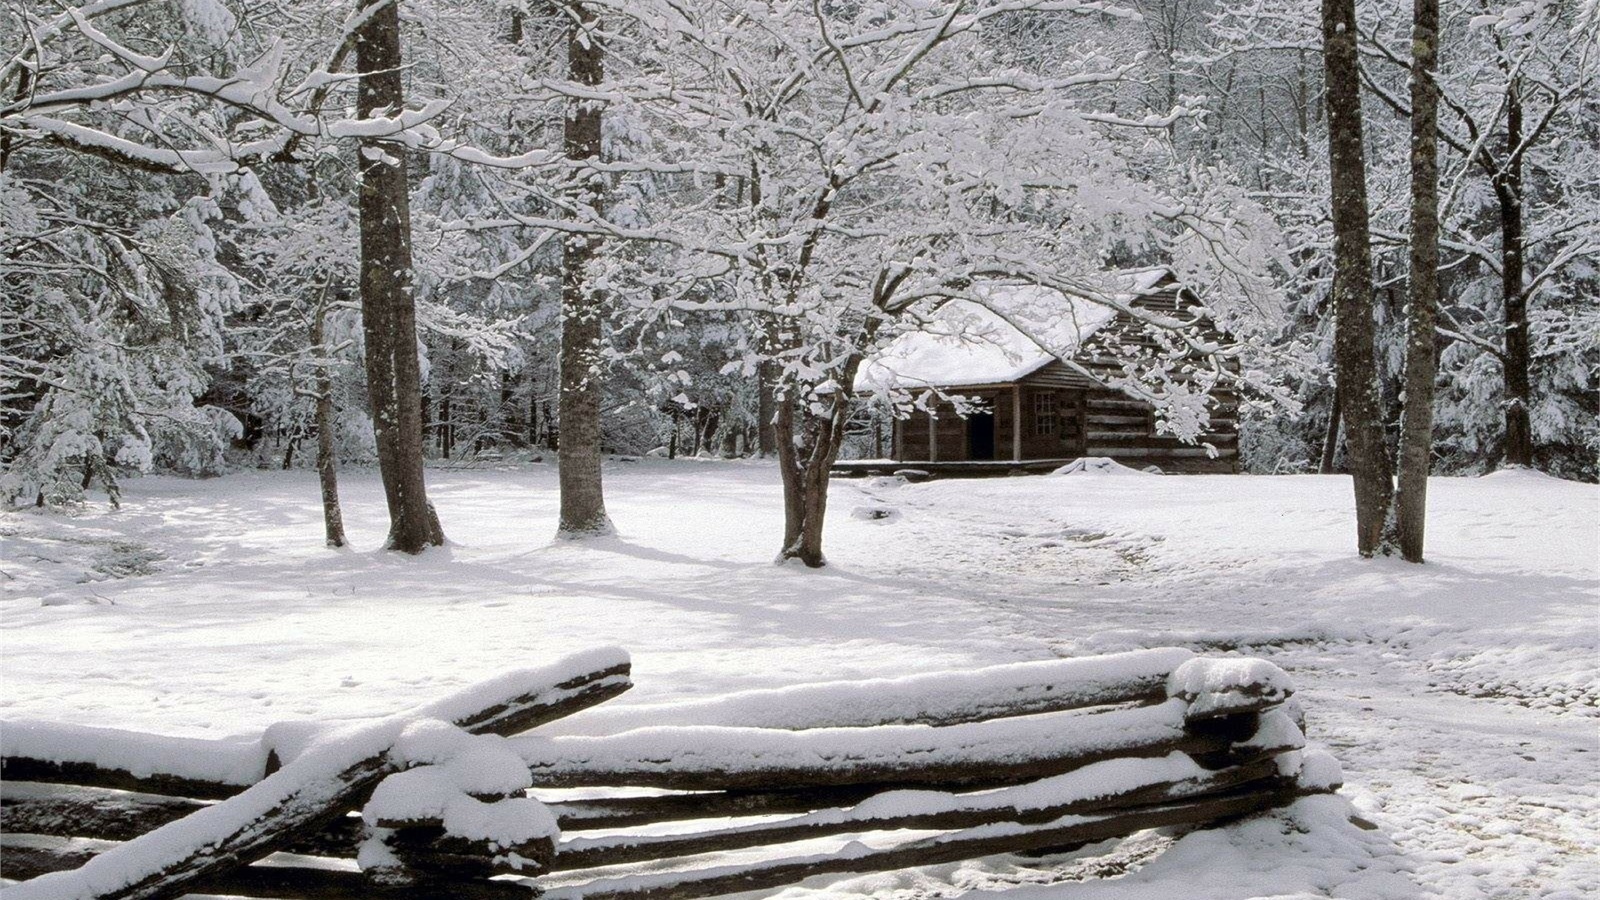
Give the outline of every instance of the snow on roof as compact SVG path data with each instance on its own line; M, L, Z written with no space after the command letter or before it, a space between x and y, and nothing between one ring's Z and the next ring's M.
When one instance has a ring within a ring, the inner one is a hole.
M859 367L853 390L860 392L884 388L957 387L1003 384L1019 381L1057 359L1056 353L1069 354L1117 314L1110 307L1069 296L1051 288L1030 284L990 284L979 289L986 305L959 299L945 304L923 330L902 334ZM1118 272L1126 292L1118 297L1124 301L1148 293L1170 273L1165 267ZM1031 325L1032 336L1023 333L990 307Z

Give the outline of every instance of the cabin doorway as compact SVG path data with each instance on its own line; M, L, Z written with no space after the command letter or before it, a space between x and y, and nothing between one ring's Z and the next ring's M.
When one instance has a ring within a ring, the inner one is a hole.
M972 413L967 419L967 448L969 460L993 460L995 456L995 417L992 411Z

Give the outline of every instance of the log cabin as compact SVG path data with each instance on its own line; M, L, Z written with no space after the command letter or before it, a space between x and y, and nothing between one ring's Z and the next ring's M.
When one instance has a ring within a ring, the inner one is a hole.
M914 413L893 422L891 462L940 474L1006 474L1016 471L1047 471L1081 457L1108 457L1133 468L1155 467L1166 473L1234 473L1238 471L1237 398L1231 390L1213 390L1210 424L1194 444L1157 431L1154 405L1111 384L1132 355L1156 346L1143 323L1130 314L1033 286L1011 286L1012 298L1036 304L1044 297L1055 306L1048 344L1062 356L1049 351L982 305L954 300L927 329L903 334L861 366L854 387L859 394L878 393L888 386L909 391L919 399ZM1198 333L1211 339L1226 338L1207 316L1196 295L1182 287L1168 268L1123 271L1115 276L1126 289L1118 297L1128 306L1194 322ZM839 463L842 475L875 471L870 460Z

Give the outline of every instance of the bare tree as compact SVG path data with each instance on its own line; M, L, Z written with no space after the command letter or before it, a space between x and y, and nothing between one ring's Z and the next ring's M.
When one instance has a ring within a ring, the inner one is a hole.
M1423 562L1427 482L1431 466L1434 381L1437 367L1435 325L1439 296L1438 132L1437 127L1438 91L1436 86L1439 10L1438 0L1414 0L1413 51L1411 83L1411 182L1409 304L1399 458L1398 492L1395 501L1401 555L1410 562Z
M1499 213L1502 252L1501 279L1504 318L1505 442L1505 462L1510 465L1531 466L1533 462L1533 442L1529 408L1531 400L1530 381L1531 356L1529 342L1528 299L1525 283L1525 244L1527 240L1523 205L1524 115L1523 88L1515 72L1508 71L1506 91L1506 154L1502 166L1491 176Z
M1370 242L1361 109L1361 78L1357 58L1355 0L1321 0L1329 140L1332 215L1334 230L1335 367L1350 470L1354 482L1357 522L1358 551L1363 557L1386 551L1385 531L1393 490L1391 469L1385 446L1377 374Z
M573 232L563 237L562 319L559 410L561 431L558 449L560 500L559 536L568 537L611 533L612 527L604 506L601 457L601 407L603 382L601 362L603 303L589 283L587 271L598 250L598 235ZM600 85L604 73L604 56L592 7L575 3L568 9L572 20L567 41L569 76L575 84L591 87ZM564 142L567 159L592 160L600 156L602 136L602 106L592 99L570 98L564 123ZM578 210L598 210L603 188L603 174L584 168L576 197Z
M358 162L361 179L359 210L361 261L360 288L368 385L381 474L390 517L389 548L413 554L443 542L442 530L426 496L423 466L421 394L412 263L409 191L404 151L384 141L368 138L359 143ZM386 0L363 0L363 8L377 7L357 33L355 44L359 82L356 107L362 118L396 114L404 107L400 20L397 4Z
M327 294L325 290L313 315L310 338L317 359L315 422L318 436L316 461L324 516L326 545L335 549L347 544L338 492L333 391L333 381L326 339Z

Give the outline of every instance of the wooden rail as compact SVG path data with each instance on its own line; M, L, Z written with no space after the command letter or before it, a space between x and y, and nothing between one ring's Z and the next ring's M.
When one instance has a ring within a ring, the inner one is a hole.
M172 897L192 892L280 898L459 897L689 898L778 887L815 875L883 870L1083 844L1158 826L1196 827L1282 805L1307 793L1337 789L1336 766L1306 748L1285 674L1262 661L1197 659L1188 651L1168 649L1101 658L1027 663L959 673L804 686L655 706L602 708L562 723L556 736L522 734L494 746L524 767L561 835L512 842L455 833L448 814L397 819L376 816L367 800L378 782L403 769L410 724L438 718L473 734L515 735L598 704L628 688L626 658L603 654L483 686L444 702L339 735L313 732L313 740L262 740L260 778L249 787L193 776L197 770L237 772L241 745L216 746L212 765L150 772L150 735L139 754L101 750L64 760L24 754L60 744L45 725L7 741L0 795L0 841L10 899ZM796 853L788 844L875 834L872 849L852 840L833 853ZM627 830L674 821L694 823L667 835ZM727 852L764 849L770 858L727 864ZM574 800L545 792L573 786L601 794ZM275 851L322 858L315 867L287 856L256 865ZM646 864L648 874L616 874Z

